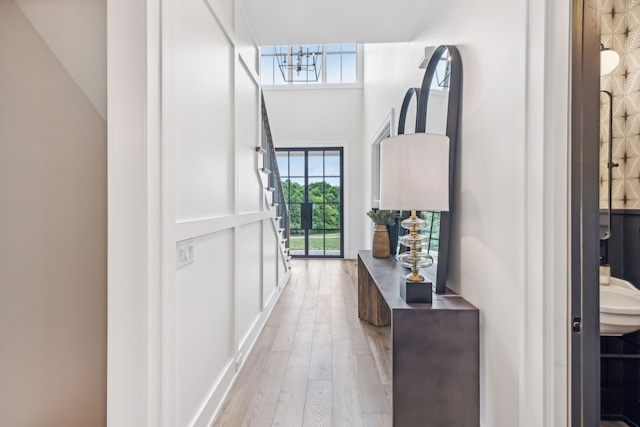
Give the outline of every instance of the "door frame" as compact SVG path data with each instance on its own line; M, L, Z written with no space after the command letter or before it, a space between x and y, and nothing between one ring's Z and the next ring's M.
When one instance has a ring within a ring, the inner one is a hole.
M279 150L333 150L341 150L341 181L342 185L340 201L341 207L341 217L340 221L341 231L341 256L320 256L316 255L292 256L296 258L343 259L350 259L349 244L349 240L347 232L347 226L349 215L348 205L345 201L349 200L348 183L348 178L345 173L345 167L348 163L348 144L344 142L339 142L335 143L306 143L302 144L290 143L278 144L275 146L276 152ZM308 189L306 189L304 194L308 194ZM305 236L305 245L307 245L307 239Z
M570 414L572 427L597 425L600 419L600 358L598 262L599 256L598 211L599 123L599 91L600 81L599 68L600 26L598 2L594 0L573 0L571 32L571 86L570 91L571 113L570 164L570 284L570 337L569 341L570 361Z

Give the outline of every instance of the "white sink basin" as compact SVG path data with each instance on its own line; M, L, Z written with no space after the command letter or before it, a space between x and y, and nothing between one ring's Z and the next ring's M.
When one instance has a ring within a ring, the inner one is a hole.
M640 291L627 281L611 277L609 286L600 285L600 335L621 335L634 332L640 329Z

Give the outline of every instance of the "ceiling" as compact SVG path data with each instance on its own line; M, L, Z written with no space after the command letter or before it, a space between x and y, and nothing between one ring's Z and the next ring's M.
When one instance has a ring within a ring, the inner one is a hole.
M243 0L246 13L255 34L257 44L263 46L276 45L355 42L360 43L404 42L412 41L426 32L430 25L436 25L449 6L449 2L438 0Z

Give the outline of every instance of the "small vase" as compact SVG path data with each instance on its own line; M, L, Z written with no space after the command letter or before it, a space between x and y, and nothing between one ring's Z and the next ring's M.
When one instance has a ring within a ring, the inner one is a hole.
M373 238L372 251L372 256L380 258L388 257L390 254L389 236L386 225L376 225Z

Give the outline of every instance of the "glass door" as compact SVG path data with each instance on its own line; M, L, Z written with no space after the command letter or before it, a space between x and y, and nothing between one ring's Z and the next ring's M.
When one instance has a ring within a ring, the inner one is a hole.
M276 150L278 165L285 195L290 214L290 256L295 257L320 257L343 258L343 148L323 148L319 149L303 148L283 148Z

